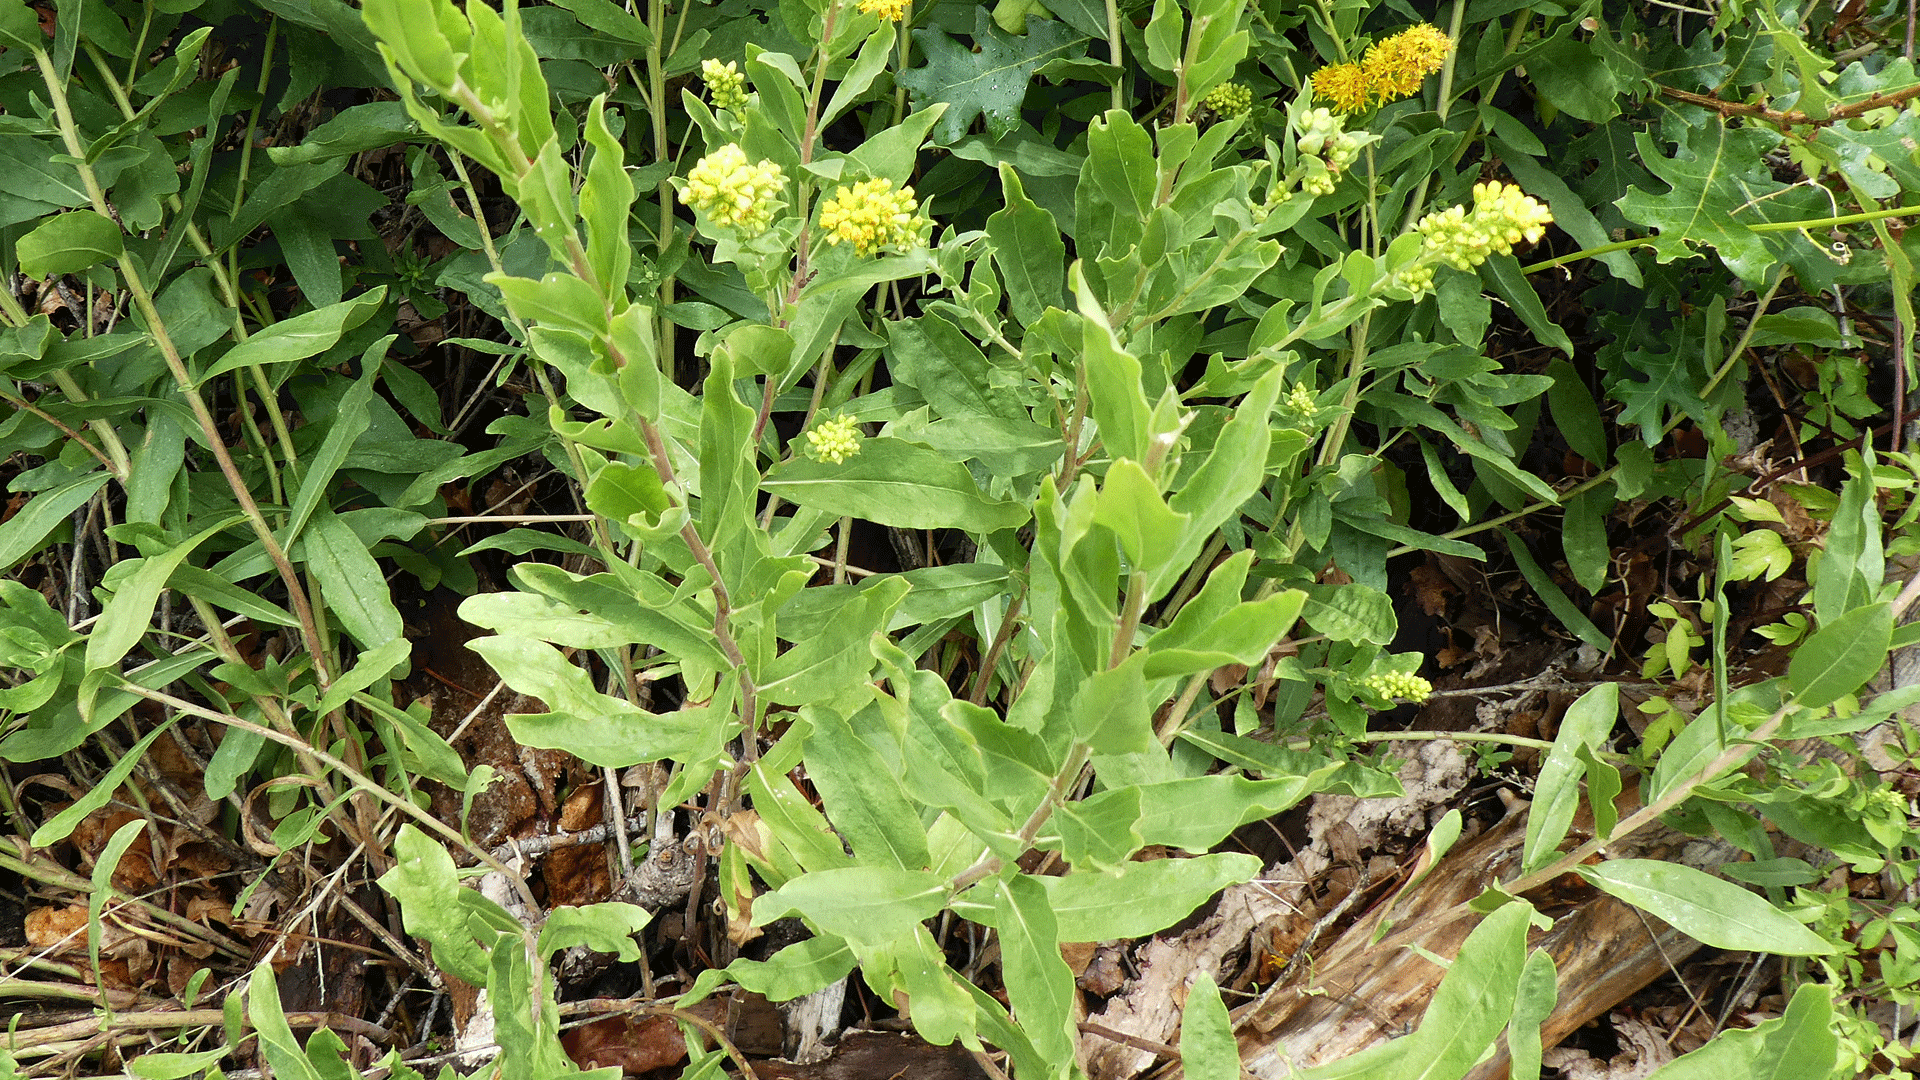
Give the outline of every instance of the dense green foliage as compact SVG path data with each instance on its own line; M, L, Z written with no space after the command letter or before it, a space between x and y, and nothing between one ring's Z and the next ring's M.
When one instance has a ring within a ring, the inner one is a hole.
M1917 845L1902 795L1876 774L1780 750L1792 739L1851 740L1918 696L1861 693L1908 634L1887 557L1913 552L1915 459L1881 428L1888 369L1911 364L1920 83L1897 44L1905 13L1750 0L1703 14L1679 5L1111 0L909 6L829 0L487 8L439 0L99 2L56 14L0 0L0 267L1 444L15 501L0 529L1 760L56 759L155 702L123 769L179 717L225 729L204 776L213 801L272 781L272 847L287 853L333 831L382 854L382 884L442 971L488 990L504 1076L567 1075L548 960L574 944L631 958L647 911L614 901L541 917L523 883L515 912L460 884L463 864L518 877L426 808L428 781L472 798L492 782L393 694L413 655L395 577L470 594L459 609L500 680L549 710L511 718L514 738L610 770L659 761L671 770L657 805L728 836L711 871L732 926L799 916L812 938L702 975L676 1009L731 981L785 1000L857 974L931 1042L995 1048L1018 1078L1072 1074L1077 1033L1061 944L1152 935L1261 867L1221 842L1316 793L1396 794L1374 713L1427 696L1429 658L1396 642L1389 561L1419 552L1516 570L1555 633L1659 688L1629 725L1612 681L1582 696L1543 752L1521 877L1453 916L1479 919L1420 1028L1337 1075L1461 1077L1506 1027L1516 1061L1537 1060L1541 985L1523 891L1572 871L1713 946L1795 956L1786 1015L1683 1058L1673 1076L1820 1075L1900 1062L1862 1015L1869 999L1913 1004L1920 952L1912 904L1862 906L1824 885L1836 865L1912 885ZM1847 482L1769 501L1742 418L1753 364L1791 351L1815 374L1801 421L1781 433ZM1624 586L1616 509L1656 503L1700 567L1691 595L1632 601L1657 624L1651 651L1601 621L1594 598ZM559 471L583 507L580 532L514 527L457 551L448 495L522 458ZM1661 816L1746 849L1759 892L1678 864L1583 860ZM344 1076L331 1032L298 1044L264 964L248 978L248 1015L278 1076ZM1735 664L1728 597L1793 571L1808 587L1759 633L1792 649L1772 674ZM486 357L523 406L477 429L431 375L455 348ZM1193 1076L1238 1076L1231 1030L1208 981L1191 998L1182 1055ZM927 923L943 913L996 931L1004 996L961 978ZM120 767L24 836L57 845L130 775ZM442 317L453 304L483 328L422 350L395 323ZM408 180L397 197L363 181L358 158L397 145ZM518 555L510 591L480 592L469 555ZM1779 856L1752 813L1830 857L1827 867ZM886 568L849 561L862 529L904 540ZM214 1067L211 1057L152 1055L151 1077ZM1622 764L1638 771L1642 808L1615 813ZM1819 544L1782 521L1785 505L1828 522ZM86 544L121 553L97 581L81 578ZM241 639L272 627L297 645L268 654ZM1567 840L1585 798L1594 838Z

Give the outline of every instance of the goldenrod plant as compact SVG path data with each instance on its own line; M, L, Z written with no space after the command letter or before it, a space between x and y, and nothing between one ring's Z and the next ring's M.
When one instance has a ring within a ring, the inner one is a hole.
M1388 726L1381 714L1443 700L1439 665L1401 632L1388 566L1405 555L1494 572L1593 671L1550 740L1474 731L1489 768L1539 758L1520 865L1432 926L1474 921L1421 1025L1311 1076L1460 1078L1496 1052L1531 1076L1555 982L1529 891L1572 874L1711 946L1789 957L1780 1017L1720 1036L1673 1065L1673 1076L1836 1075L1905 1058L1863 1018L1867 999L1915 1001L1914 906L1853 901L1838 868L1912 884L1916 842L1892 783L1790 754L1792 740L1851 738L1920 696L1871 692L1910 598L1886 558L1912 549L1911 458L1854 449L1838 492L1791 489L1821 540L1791 533L1728 424L1754 350L1875 348L1911 359L1914 71L1879 48L1838 66L1783 6L1728 13L1687 40L1634 14L1441 6L1421 20L1353 0L1294 6L1239 0L933 6L895 0L493 6L481 0L95 5L69 19L0 0L0 154L23 179L0 195L0 393L11 490L0 565L52 567L0 585L0 760L30 763L134 734L73 803L22 834L44 850L108 804L168 729L221 730L204 773L271 875L332 841L398 905L379 932L428 943L431 970L484 989L492 1041L461 1060L512 1078L580 1073L563 1042L557 957L590 951L638 962L654 912L623 900L547 910L521 871L432 803L430 780L465 808L494 782L398 693L419 631L395 590L454 590L475 651L532 710L506 721L518 746L570 753L617 798L620 771L644 765L654 824L700 837L687 935L736 945L789 918L809 936L760 958L717 961L645 1007L682 1024L694 1074L749 1064L695 1005L731 983L786 1001L854 978L931 1044L959 1044L1015 1078L1074 1077L1086 1039L1062 945L1156 935L1263 868L1229 838L1318 794L1400 794L1384 743L1441 736ZM276 1075L351 1075L333 1032L296 1039L268 963L228 977L232 1019L210 1046L127 1061L135 1076L192 1076L236 1051L243 1011ZM1681 598L1638 604L1642 649L1596 601L1637 569L1608 529L1677 513L1674 543L1706 567ZM510 403L482 424L438 397L413 329L461 304L485 327L459 339ZM461 485L529 461L569 509L464 547ZM1222 972L1195 979L1176 1053L1195 1078L1241 1075ZM1607 854L1653 821L1727 834L1762 868L1715 873ZM1729 594L1798 569L1805 586L1759 634L1792 648L1767 671L1735 671ZM1871 436L1869 382L1850 353L1820 366L1812 423L1779 439ZM388 91L285 143L265 132L333 77ZM217 20L241 9L265 25L263 55L203 60ZM413 189L393 208L348 165L392 145ZM134 821L86 888L96 951ZM1833 856L1828 866L1778 858L1761 819ZM368 223L394 216L453 245L382 244ZM957 926L999 958L985 981L948 946ZM487 551L519 557L488 592L467 559ZM1639 808L1615 810L1623 762L1639 769ZM1657 79L1666 123L1628 118ZM382 1075L420 1076L393 1045ZM1576 272L1593 315L1571 318Z

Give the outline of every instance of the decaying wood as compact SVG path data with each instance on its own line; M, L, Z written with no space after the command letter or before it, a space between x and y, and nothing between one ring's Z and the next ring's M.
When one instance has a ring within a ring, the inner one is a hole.
M1429 874L1402 895L1380 903L1307 964L1302 974L1233 1012L1244 1066L1250 1076L1281 1079L1299 1070L1343 1058L1416 1028L1444 971L1408 944L1442 957L1453 957L1477 920L1456 919L1406 941L1373 944L1385 919L1395 928L1412 929L1518 873L1527 815L1519 811L1454 850ZM1700 947L1697 942L1570 876L1525 897L1555 921L1551 930L1532 932L1528 946L1547 950L1558 966L1558 1006L1541 1030L1548 1047L1662 975ZM1723 841L1693 839L1656 825L1612 847L1608 857L1662 859L1710 871L1739 854ZM1500 1080L1508 1075L1505 1047L1470 1074L1472 1080ZM1162 1076L1179 1076L1177 1064Z

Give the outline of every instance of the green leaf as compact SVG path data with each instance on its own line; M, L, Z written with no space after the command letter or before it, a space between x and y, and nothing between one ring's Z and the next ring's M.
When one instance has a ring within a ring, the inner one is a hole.
M319 584L329 611L362 648L373 649L402 636L405 628L383 574L367 546L345 521L321 504L313 517L302 540L308 568Z
M1552 614L1570 631L1583 642L1602 652L1611 652L1612 643L1609 637L1598 629L1585 614L1581 612L1533 558L1525 543L1509 530L1503 528L1499 530L1523 576Z
M1619 715L1617 683L1602 683L1578 698L1565 712L1555 741L1540 769L1526 831L1523 853L1523 873L1535 870L1552 860L1572 821L1579 802L1579 780L1584 769L1578 754L1580 747L1597 748L1605 743Z
M132 746L106 773L101 776L77 798L35 830L28 842L37 847L49 846L66 839L85 818L103 807L112 799L148 749L159 736L171 728L175 720L168 719L157 726Z
M576 944L583 945L596 952L615 955L619 961L630 962L641 958L641 949L633 936L645 928L652 916L646 909L633 904L618 902L602 902L578 906L567 905L553 908L541 929L536 950L541 957L547 958Z
M117 583L114 594L107 602L87 641L86 664L89 671L116 666L148 630L159 597L176 568L203 543L244 519L242 515L235 514L168 549L164 554L141 559L122 565L130 570Z
M995 137L1006 135L1019 125L1019 114L1033 71L1050 61L1084 56L1087 39L1058 21L1029 19L1026 36L1014 37L993 24L988 7L977 7L972 50L958 43L947 31L936 26L913 30L913 36L927 63L898 75L895 82L912 93L916 108L937 101L951 105L935 129L935 139L944 145L960 141L976 118L983 116Z
M1073 1013L1076 996L1073 974L1060 953L1055 919L1044 888L1035 879L1022 873L1001 881L996 903L996 919L1002 951L1002 972L1015 1021L1032 1041L1035 1049L1047 1060L1064 1063L1073 1060L1077 1036Z
M1480 271L1482 280L1496 293L1506 301L1541 343L1558 348L1569 356L1573 355L1573 345L1564 329L1552 321L1532 284L1521 270L1519 262L1511 255L1494 255L1483 264Z
M1011 501L991 499L981 492L964 466L948 461L930 450L896 439L880 437L864 439L857 455L838 465L798 457L775 466L761 486L764 490L798 505L901 528L916 529L959 528L981 533L1019 527L1031 517L1027 507Z
M763 962L744 958L734 960L725 970L740 986L776 1002L792 1000L828 986L847 975L854 967L856 957L845 941L833 936L818 936L784 947Z
M1726 266L1746 282L1755 284L1772 280L1782 262L1792 267L1808 291L1823 289L1834 274L1832 262L1796 229L1754 233L1752 225L1818 219L1835 213L1826 194L1803 185L1791 185L1775 180L1767 161L1785 140L1779 133L1763 126L1731 126L1720 117L1695 113L1701 119L1673 128L1686 136L1669 158L1648 132L1635 132L1635 143L1646 166L1669 190L1657 193L1630 186L1616 204L1627 218L1653 228L1658 232L1658 261L1665 263L1690 254L1693 245L1713 246Z
M1111 872L1078 873L1040 879L1055 917L1058 936L1062 942L1102 941L1145 937L1174 925L1227 886L1251 880L1262 868L1257 857L1241 853L1215 853L1194 858L1128 862Z
M1142 813L1138 830L1144 844L1163 844L1196 853L1208 851L1240 825L1281 812L1321 789L1340 765L1326 765L1305 776L1259 781L1221 774L1140 785Z
M225 1045L210 1050L193 1053L155 1053L143 1054L127 1062L128 1072L142 1080L179 1080L200 1075L231 1052Z
M1822 708L1857 690L1876 675L1885 663L1892 639L1894 616L1889 602L1854 609L1825 625L1794 650L1788 671L1788 683L1798 705L1808 708Z
M1398 1080L1460 1080L1486 1055L1508 1022L1525 957L1526 935L1533 909L1524 902L1511 902L1492 912L1469 934L1436 990L1418 1030L1406 1038L1405 1066L1391 1073Z
M1397 623L1390 598L1380 591L1359 583L1341 585L1310 584L1302 587L1307 596L1301 612L1302 620L1316 632L1337 641L1378 645L1385 645L1394 639Z
M994 249L994 260L1001 272L1012 314L1024 326L1032 326L1047 308L1064 306L1065 246L1053 215L1029 199L1014 166L1002 162L999 166L1005 205L988 218L986 229Z
M1027 420L1016 394L996 382L996 373L978 346L952 323L936 314L913 319L887 322L888 369L895 379L919 390L940 420L960 422L979 417L994 417L1009 420Z
M76 210L52 217L17 241L16 252L21 272L32 278L41 279L76 273L103 262L118 259L124 250L121 229L114 221L91 210Z
M845 719L823 708L808 712L813 727L807 738L807 771L821 796L831 822L852 847L857 861L865 865L883 865L905 870L924 870L931 864L926 831L917 810L904 793L892 768L869 743L856 734Z
M381 286L360 296L280 321L262 329L230 350L197 378L196 385L201 385L218 376L246 366L292 362L317 355L333 347L345 333L367 321L381 308L386 296L386 286Z
M1704 1046L1661 1067L1647 1080L1789 1080L1841 1076L1834 1068L1841 1046L1833 1029L1832 988L1822 983L1804 982L1799 985L1782 1016L1747 1029L1725 1031Z
M937 874L872 866L816 870L790 881L755 899L753 925L761 926L790 914L800 915L822 930L858 944L882 945L908 935L918 923L937 914L945 904L946 880Z
M113 476L101 470L37 496L0 524L0 570L8 569L40 548L42 542L76 510L87 503Z
M368 348L362 358L362 374L341 398L319 451L308 459L300 487L293 501L288 523L280 532L278 538L283 546L290 546L319 504L333 476L345 462L354 444L367 429L371 421L369 406L373 395L375 378L389 348L396 339L394 335L387 335Z
M468 646L481 654L511 689L540 698L551 711L544 714L515 714L508 718L509 729L520 743L541 748L563 749L595 765L620 769L643 761L696 759L721 739L726 718L703 705L664 714L652 714L626 701L596 692L588 672L570 663L550 644L519 636L504 635L473 640Z
M889 577L859 591L842 603L833 622L819 633L797 643L795 647L762 666L757 679L764 699L774 703L800 705L833 697L848 685L864 682L875 662L869 640L887 626L892 614L910 588L910 583L899 577Z
M284 1077L288 1080L337 1080L322 1076L302 1050L286 1019L270 962L263 961L254 968L249 980L247 993L248 1015L259 1038L260 1049L276 1077Z
M364 652L357 657L352 668L336 676L313 710L319 715L325 715L342 706L355 694L390 674L411 657L411 644L404 638L395 638L376 649Z
M1697 940L1717 948L1798 956L1831 955L1835 947L1765 899L1736 885L1682 864L1654 860L1622 859L1576 869L1594 886L1663 920Z
M1180 1027L1179 1051L1184 1074L1194 1080L1240 1080L1242 1064L1231 1021L1215 980L1209 972L1202 969L1189 986Z
M1552 1015L1558 999L1557 970L1551 955L1545 949L1538 949L1528 955L1516 987L1513 1010L1508 1029L1508 1044L1512 1062L1509 1076L1534 1080L1540 1075L1542 1051L1540 1030L1542 1023Z
M400 902L403 926L409 934L426 940L433 947L434 965L472 985L485 986L487 978L487 955L476 942L463 907L455 902L462 890L454 865L444 846L410 824L403 824L394 841L395 865L378 879L379 886Z

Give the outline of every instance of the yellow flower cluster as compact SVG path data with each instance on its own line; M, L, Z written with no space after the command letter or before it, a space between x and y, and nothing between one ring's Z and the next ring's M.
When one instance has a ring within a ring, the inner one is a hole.
M1373 673L1362 679L1363 686L1373 693L1391 700L1403 700L1416 704L1423 703L1430 697L1433 687L1427 679L1413 674L1401 672Z
M1216 87L1203 98L1201 103L1221 119L1230 119L1245 116L1250 112L1253 100L1250 89L1236 82L1226 82Z
M1329 100L1339 112L1351 113L1417 93L1426 76L1440 71L1453 45L1446 33L1430 25L1418 24L1371 46L1360 63L1345 63L1323 67L1313 75L1311 82L1315 98Z
M861 434L853 418L844 416L822 422L807 433L809 456L817 461L841 464L849 457L856 455L860 448Z
M747 105L744 76L738 71L735 63L731 60L723 64L714 59L702 59L701 75L708 89L710 101L714 108L738 111Z
M1478 266L1493 254L1509 254L1517 242L1538 242L1553 219L1550 209L1516 187L1495 181L1474 185L1474 205L1471 213L1459 205L1423 217L1414 229L1424 237L1424 246L1434 259L1466 271Z
M920 224L914 215L918 205L910 186L894 192L890 179L880 178L837 187L835 195L821 203L820 226L830 244L852 243L857 254L864 256L886 246L910 247L919 240Z
M860 0L856 9L863 14L874 14L887 21L899 21L904 17L910 0Z
M750 165L738 144L729 144L700 159L691 170L679 194L680 202L704 213L714 225L737 228L751 237L765 231L779 206L785 180L783 172L777 164L765 159Z

